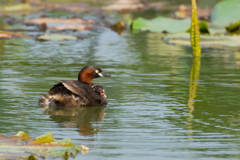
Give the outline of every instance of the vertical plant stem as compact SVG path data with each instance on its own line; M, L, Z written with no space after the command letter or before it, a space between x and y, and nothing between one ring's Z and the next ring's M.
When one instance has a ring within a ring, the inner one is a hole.
M193 101L196 96L197 90L197 88L200 72L201 58L199 57L194 57L193 62L193 63L190 76L189 92L189 102L188 102L190 110L191 109L194 109L191 106L193 105Z
M199 57L201 54L200 36L199 26L197 12L197 7L196 0L191 0L192 4L192 13L191 30L191 41L193 52L194 57Z

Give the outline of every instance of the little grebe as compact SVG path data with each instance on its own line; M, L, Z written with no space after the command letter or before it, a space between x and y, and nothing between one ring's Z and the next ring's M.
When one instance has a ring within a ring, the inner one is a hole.
M56 84L49 90L48 95L42 95L39 100L39 105L50 107L56 107L77 106L97 106L106 105L107 103L106 95L105 95L103 87L99 84L90 82L92 79L100 77L111 77L111 75L104 72L99 68L91 65L84 66L78 75L78 80L64 80L58 81L60 82Z

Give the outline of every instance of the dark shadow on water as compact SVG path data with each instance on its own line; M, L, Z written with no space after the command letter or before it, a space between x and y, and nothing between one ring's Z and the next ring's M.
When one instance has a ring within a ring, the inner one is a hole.
M83 136L88 136L96 134L99 130L99 127L95 126L93 126L94 123L101 122L103 119L105 115L104 111L105 111L106 106L98 106L96 107L70 107L62 109L57 109L53 108L47 109L44 110L43 114L47 115L51 115L50 116L49 118L53 121L57 122L60 126L60 127L67 128L77 128L77 131Z

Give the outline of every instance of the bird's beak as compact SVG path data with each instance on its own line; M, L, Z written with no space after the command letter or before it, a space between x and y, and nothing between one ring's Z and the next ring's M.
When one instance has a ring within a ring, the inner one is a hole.
M103 72L97 74L101 77L111 77L111 75L107 73Z

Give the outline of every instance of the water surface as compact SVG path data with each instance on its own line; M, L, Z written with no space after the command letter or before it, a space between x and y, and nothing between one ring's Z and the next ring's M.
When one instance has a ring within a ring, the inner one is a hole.
M133 34L129 32L120 35L108 29L103 30L89 34L89 38L83 40L55 42L40 42L24 39L0 40L0 133L10 136L15 134L20 130L27 132L32 138L49 131L53 132L56 141L70 136L75 144L83 144L90 148L89 154L80 155L75 159L146 159L187 160L198 159L203 160L240 159L240 148L239 144L240 128L239 119L240 112L239 105L240 69L235 65L240 59L240 53L232 51L212 50L203 50L200 73L196 94L197 95L189 106L189 87L192 62L192 53L190 48L165 44L161 39L165 35L158 33L141 33ZM101 83L105 88L109 103L106 107L71 108L66 110L46 110L37 106L37 102L40 95L47 92L54 84L63 79L76 79L80 69L87 64L96 65L112 75L112 77L95 79L94 82Z

